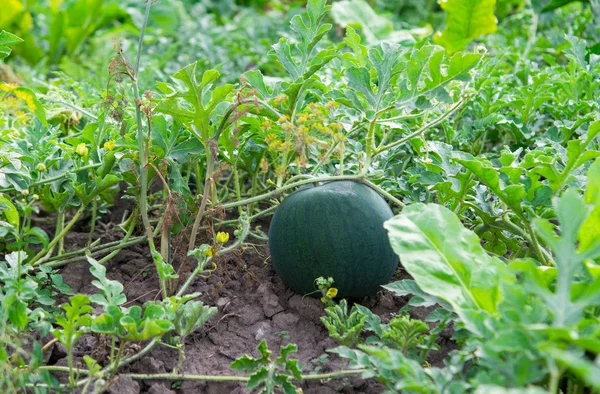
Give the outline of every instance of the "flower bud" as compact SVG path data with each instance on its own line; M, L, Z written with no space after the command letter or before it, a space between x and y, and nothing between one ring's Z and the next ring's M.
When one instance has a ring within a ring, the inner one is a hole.
M104 149L107 151L112 151L116 146L116 144L114 140L110 140L104 143Z
M216 241L220 243L226 243L229 239L229 234L225 232L218 232L216 236Z
M81 144L77 145L75 152L81 156L87 156L89 152L88 148L86 147L85 143L79 143Z

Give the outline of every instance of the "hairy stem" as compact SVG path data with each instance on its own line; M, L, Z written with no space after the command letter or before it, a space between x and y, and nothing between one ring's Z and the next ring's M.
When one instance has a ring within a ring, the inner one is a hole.
M210 147L207 143L207 168L204 187L202 199L200 207L193 226L188 247L188 252L194 249L198 232L207 203L209 193L211 188L210 185L212 181L212 175L214 167L215 160Z
M50 242L48 246L41 251L32 259L30 263L35 266L40 264L44 261L40 260L45 256L49 249L54 247L68 232L71 228L77 221L84 211L85 211L86 205L82 205L75 215L56 237Z
M221 381L219 382L230 381L247 382L251 378L244 376L222 375L204 375L182 374L164 373L162 374L124 374L121 376L126 376L133 379L156 380L179 380L202 381ZM364 369L358 369L356 370L342 370L328 373L318 374L302 375L302 380L319 380L351 375L357 375L367 371Z
M88 249L90 247L93 241L93 236L94 234L97 215L97 200L95 197L92 204L92 210L91 227L87 244Z

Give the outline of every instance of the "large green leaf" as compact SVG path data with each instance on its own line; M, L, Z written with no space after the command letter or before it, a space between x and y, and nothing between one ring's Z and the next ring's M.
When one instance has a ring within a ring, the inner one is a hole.
M496 0L441 0L440 5L446 12L446 28L441 32L436 33L434 37L434 42L444 47L450 52L455 52L464 49L471 41L479 36L496 32L497 20L494 14Z
M155 111L170 115L195 134L198 139L204 143L213 136L214 123L211 118L214 114L217 106L228 98L236 86L230 84L226 84L216 87L214 85L220 77L220 73L216 70L208 70L203 73L200 82L196 79L197 62L185 67L172 75L175 84L171 85L163 83L159 84L159 88L167 95L157 106Z
M336 23L343 27L359 28L362 32L368 44L375 44L382 40L386 39L398 42L409 42L411 43L415 41L411 34L407 31L394 31L392 21L385 17L377 14L369 4L364 0L345 0L333 3L331 11L331 16Z
M383 224L388 231L391 244L394 250L400 257L403 266L411 275L422 290L449 303L470 330L478 332L475 322L470 321L474 314L496 312L501 295L499 287L499 278L503 264L497 258L489 256L482 246L476 234L466 229L456 215L445 207L434 204L415 204L408 207L399 215Z

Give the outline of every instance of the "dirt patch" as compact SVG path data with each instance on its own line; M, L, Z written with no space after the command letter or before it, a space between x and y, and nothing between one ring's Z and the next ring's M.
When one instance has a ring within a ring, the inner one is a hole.
M266 244L245 246L228 255L215 258L218 268L208 279L196 278L187 292L201 292L200 298L205 304L218 306L219 312L207 325L186 339L186 358L182 362L177 351L166 347L157 347L146 356L125 368L120 372L147 373L159 373L172 372L179 364L181 372L188 374L217 375L233 375L229 366L232 361L244 354L258 355L255 348L265 338L270 349L277 355L281 345L296 343L299 351L294 355L304 367L303 372L307 374L319 367L319 373L331 372L343 368L342 360L332 353L326 365L317 361L327 350L338 345L329 336L320 319L323 314L323 305L319 299L300 295L285 287L270 263ZM107 276L124 284L129 306L159 298L158 280L146 245L140 244L121 252L107 264ZM185 382L173 385L171 381L140 381L117 377L108 392L147 393L245 393L243 383ZM302 385L304 393L378 393L385 389L376 381L365 381L357 376L326 381L309 381ZM96 292L87 262L73 263L61 271L64 279L76 292L91 294ZM389 292L381 292L376 296L367 298L358 302L370 308L386 322L406 304L407 299L394 297ZM81 339L75 352L76 358L91 353L102 362L107 362L109 345L102 337L86 336ZM443 355L452 348L450 332L439 337L443 352L432 352L429 362L440 366ZM58 345L52 352L51 363L58 365L67 365L63 353ZM86 244L87 234L72 233L67 240L67 245ZM187 263L180 275L182 283L192 269L192 264ZM107 241L117 238L116 231L109 229L105 235ZM420 310L415 317L424 318L429 311ZM408 277L400 267L396 278ZM179 256L174 264L177 268L182 260Z

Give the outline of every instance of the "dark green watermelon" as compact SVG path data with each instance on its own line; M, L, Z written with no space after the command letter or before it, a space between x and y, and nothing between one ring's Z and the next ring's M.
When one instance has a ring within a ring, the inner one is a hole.
M314 280L319 277L332 277L335 281L334 285L338 290L338 296L355 298L373 295L380 290L382 285L389 283L398 265L398 258L391 247L383 223L392 217L393 213L383 198L371 188L361 183L352 181L336 181L313 187L308 187L297 191L288 196L277 209L272 221L269 234L269 245L273 264L277 272L287 286L302 294L307 294L316 291Z

